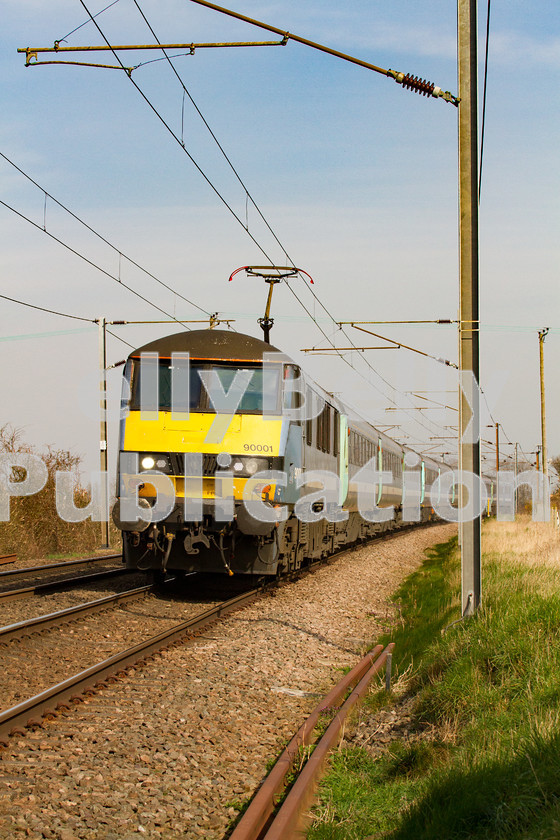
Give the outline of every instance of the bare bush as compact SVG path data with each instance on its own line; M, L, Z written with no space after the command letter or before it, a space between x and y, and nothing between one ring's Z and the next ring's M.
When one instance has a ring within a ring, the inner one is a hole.
M59 517L56 510L55 489L55 475L57 471L73 472L75 481L74 500L77 507L85 507L90 501L90 492L80 485L79 466L82 458L66 450L49 447L43 452L38 452L31 446L23 441L21 431L10 424L0 427L0 453L27 453L39 455L47 466L48 476L45 487L39 492L30 496L12 497L10 501L10 521L0 523L0 554L16 553L20 559L42 558L55 554L90 553L100 546L100 524L89 520L79 523L67 523ZM12 481L24 480L26 472L14 467ZM114 532L111 536L113 545L117 544Z

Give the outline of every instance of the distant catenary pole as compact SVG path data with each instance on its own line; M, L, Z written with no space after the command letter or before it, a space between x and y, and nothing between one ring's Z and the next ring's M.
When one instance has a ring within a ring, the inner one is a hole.
M107 433L107 401L106 390L107 386L106 337L106 317L98 318L99 344L100 395L100 468L102 475L100 484L102 513L101 528L102 541L101 548L109 548L108 499L108 456Z
M548 476L547 446L546 437L546 416L545 393L544 364L544 341L549 331L549 327L539 331L539 351L540 373L540 389L541 411L541 432L542 454L542 470L545 481L545 487Z

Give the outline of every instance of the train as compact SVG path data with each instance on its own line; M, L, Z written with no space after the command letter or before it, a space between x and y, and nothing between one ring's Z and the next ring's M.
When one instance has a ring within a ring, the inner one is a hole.
M299 570L303 565L373 536L403 527L410 519L429 523L437 518L428 489L449 465L419 456L391 439L308 378L299 366L272 344L239 332L214 328L178 332L151 342L131 352L124 367L116 501L112 518L122 534L125 567L145 570L160 578L169 572L179 576L194 572L234 575L276 576Z

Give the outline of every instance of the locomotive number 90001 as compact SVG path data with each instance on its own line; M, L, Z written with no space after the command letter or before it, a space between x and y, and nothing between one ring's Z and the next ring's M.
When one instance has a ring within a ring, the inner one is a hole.
M252 444L244 444L244 450L247 452L261 452L265 453L267 452L272 453L274 448L270 445Z

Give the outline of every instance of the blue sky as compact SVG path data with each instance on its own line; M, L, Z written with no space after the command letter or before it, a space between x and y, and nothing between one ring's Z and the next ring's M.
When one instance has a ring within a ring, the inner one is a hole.
M286 47L199 51L174 62L186 85L286 252L315 278L314 292L336 320L457 318L457 115L454 106L404 91L391 80L290 42ZM79 0L4 0L0 41L2 84L1 151L123 252L205 310L236 319L235 328L259 335L255 320L264 306L265 288L240 273L230 285L226 279L237 266L262 263L264 257L121 71L57 66L26 68L17 47L48 46L88 19ZM540 440L537 328L551 327L546 343L549 453L559 453L560 285L558 281L558 104L560 44L557 3L494 2L492 7L486 131L481 206L481 380L494 417L509 438L530 452ZM95 327L2 302L2 408L0 420L21 427L28 441L81 452L87 470L97 464L96 392L97 336ZM284 1L230 0L237 11L388 68L410 72L456 93L456 10L453 2ZM296 358L328 390L335 391L380 424L403 423L397 432L422 449L454 422L453 411L413 411L425 402L407 392L415 391L452 405L454 383L445 367L404 351L376 351L346 356L353 367L326 356L304 356L299 350L327 342L286 286L275 289L273 342ZM158 317L158 312L0 205L1 294L86 318L145 319ZM189 102L165 61L136 69L132 76L185 144L186 148L265 251L278 263L287 257L246 199L246 195ZM0 198L113 274L119 274L119 256L47 200L7 163L0 158ZM269 40L270 35L184 0L139 3L161 41ZM144 43L152 40L132 0L122 0L97 19L112 43ZM456 359L455 328L387 326L378 331L437 356ZM204 317L121 258L121 279L179 319ZM293 289L338 347L349 345L302 282ZM175 328L164 326L114 328L135 347ZM101 43L91 22L67 39L69 45ZM109 362L125 357L127 346L110 337ZM358 346L380 343L354 331L350 337ZM112 397L119 389L119 371L109 372ZM152 52L124 62L135 63L156 57ZM486 6L480 8L480 32L484 34ZM108 3L87 4L94 14ZM407 413L384 410L406 406ZM109 431L114 450L116 426Z

